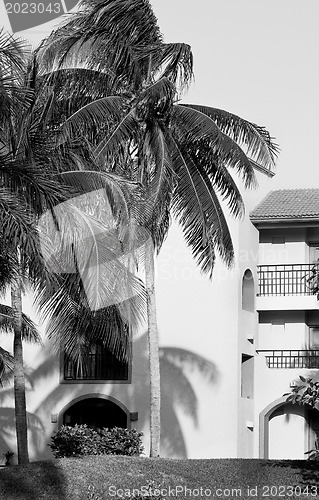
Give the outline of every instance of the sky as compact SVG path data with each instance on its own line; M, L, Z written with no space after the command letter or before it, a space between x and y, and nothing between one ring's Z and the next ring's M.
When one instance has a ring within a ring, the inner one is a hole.
M166 42L182 41L191 45L193 51L195 80L184 101L209 105L227 110L267 128L275 138L281 149L277 164L276 175L272 183L272 189L303 187L319 187L319 177L317 173L317 150L319 126L319 101L318 97L319 81L319 32L318 28L319 0L200 0L150 0ZM57 21L19 33L36 45ZM0 0L0 17L5 28L10 29L3 2Z
M184 101L221 108L266 127L275 138L281 149L276 168L276 174L269 189L299 188L319 187L317 146L319 142L319 59L318 55L319 39L318 21L319 17L319 0L150 0L166 42L184 42L190 44L193 50L195 80ZM213 290L208 279L198 278L199 271L191 257L189 249L187 254L179 253L179 249L185 247L180 231L175 228L170 234L158 259L157 272L157 297L159 326L162 337L168 346L178 335L177 331L171 336L172 324L178 326L184 346L198 352L199 346L208 346L199 336L223 323L225 314L229 305L229 291L222 296L219 292L219 283L225 279L226 266L216 266L213 283L217 287ZM18 34L36 45L57 25L56 21ZM4 6L4 0L0 0L0 22L10 32L10 27ZM196 323L199 318L205 318L201 328ZM183 306L176 306L176 296ZM197 331L197 338L193 336L192 331ZM232 286L228 288L233 291L237 288Z

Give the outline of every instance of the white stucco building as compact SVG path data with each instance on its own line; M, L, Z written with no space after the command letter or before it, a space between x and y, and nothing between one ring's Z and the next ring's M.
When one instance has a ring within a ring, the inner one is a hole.
M255 348L257 354L255 358L255 420L259 429L259 456L263 458L305 458L304 452L313 448L319 429L319 415L317 411L298 405L284 404L283 394L289 392L289 388L300 375L318 379L319 359L319 311L317 297L314 296L307 280L311 274L311 270L319 258L319 189L295 189L271 192L252 212L250 218L259 233L259 258L257 292L255 307L258 314L258 331Z
M319 366L319 309L317 300L307 287L305 277L319 254L319 190L286 190L270 192L272 180L259 173L260 189L245 193L246 215L243 221L230 221L236 257L234 268L228 270L218 260L212 281L201 275L184 243L179 231L174 224L157 262L157 288L158 320L161 343L162 410L162 456L204 458L232 457L254 458L303 458L305 453L313 444L319 425L317 414L302 407L285 404L284 395L299 375L316 376ZM25 361L27 380L27 405L29 420L30 456L34 460L50 457L49 438L62 424L86 423L99 427L116 425L136 428L144 433L145 452L148 453L149 429L149 384L146 334L142 331L132 339L132 359L128 365L121 365L101 349L92 353L88 371L80 376L73 366L56 357L47 341L43 347L25 346ZM0 455L9 449L15 450L13 389L7 386L0 391ZM1 334L0 345L11 350L12 338ZM30 306L26 297L24 310L30 314Z

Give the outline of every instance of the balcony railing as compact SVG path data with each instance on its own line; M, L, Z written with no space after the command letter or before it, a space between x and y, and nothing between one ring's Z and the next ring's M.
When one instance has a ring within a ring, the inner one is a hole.
M128 362L121 362L109 353L89 353L85 358L81 367L78 366L71 360L66 359L64 363L64 380L128 380Z
M296 264L290 265L287 264L283 265L264 265L258 266L259 283L258 296L278 296L301 295L313 295L313 291L309 279L313 274L314 264ZM317 265L317 273L319 270L319 266Z
M266 358L267 366L270 368L282 369L281 368L287 369L291 369L295 368L299 369L303 368L310 369L319 369L319 350L259 350L256 352L263 354Z

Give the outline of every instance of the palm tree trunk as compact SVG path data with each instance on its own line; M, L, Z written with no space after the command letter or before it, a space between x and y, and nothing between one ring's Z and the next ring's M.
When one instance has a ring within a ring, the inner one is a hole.
M154 249L151 242L146 250L145 277L147 292L148 335L149 353L150 375L150 457L158 457L160 454L160 378L159 355L159 347L158 332L156 314L154 263Z
M14 384L15 406L16 433L17 437L18 463L23 464L29 463L28 449L27 426L26 398L25 393L25 382L23 360L22 331L22 280L19 276L16 281L12 284L11 291L11 299L13 311L14 331L14 345L13 349L14 359Z

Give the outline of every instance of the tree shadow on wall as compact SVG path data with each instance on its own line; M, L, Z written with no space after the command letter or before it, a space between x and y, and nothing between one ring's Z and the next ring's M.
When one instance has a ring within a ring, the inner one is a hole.
M1 407L0 412L0 449L2 452L0 458L1 461L2 457L2 453L8 451L16 451L15 436L15 412L14 408L10 407ZM27 414L29 434L31 434L33 439L35 440L44 433L44 428L39 418L35 415L28 412ZM14 440L14 450L13 450L11 444Z
M189 417L195 428L198 427L198 399L190 379L193 374L209 384L216 384L218 380L218 371L214 363L199 355L185 349L173 347L160 347L161 400L161 453L171 457L187 458L187 450L181 424L178 416L180 412ZM140 413L139 418L139 427L143 428L149 425L149 367L147 333L143 335L134 341L134 356L133 360L134 370L134 378L131 385L126 386L127 395L130 401L131 406L135 408L146 408L147 410ZM111 395L120 400L120 395L123 391L123 387L114 386Z
M41 354L42 358L39 365L35 368L25 366L26 388L26 393L33 391L39 391L39 398L37 404L34 408L32 413L28 411L28 425L29 447L36 450L36 460L45 460L51 457L48 445L50 441L51 434L48 434L48 429L42 423L41 418L45 415L50 415L56 402L64 396L65 392L69 393L71 399L75 399L81 391L81 386L76 384L62 386L59 382L59 365L56 354L53 353L49 343L43 347ZM16 452L15 421L14 399L13 384L7 386L0 391L0 465L2 453L8 450ZM43 392L43 384L47 384L47 392ZM57 380L51 385L52 378ZM9 399L12 406L7 406Z
M168 456L186 458L187 451L179 415L183 414L189 417L194 427L198 427L198 399L191 381L192 374L209 384L216 384L218 380L218 373L215 364L201 356L185 349L169 347L161 347L160 352L161 392L161 445L162 453ZM35 369L26 369L27 391L37 390L38 383L48 381L48 391L39 401L33 412L28 414L30 436L33 446L37 451L37 459L48 459L48 451L47 444L50 439L39 417L42 414L49 414L56 402L67 392L70 400L76 399L81 390L82 384L61 385L57 379L57 384L49 384L51 378L57 376L58 363L49 346L42 351L43 358ZM139 428L149 428L149 366L147 333L134 340L134 378L131 384L113 384L110 395L120 401L127 400L131 409L143 408L139 416ZM15 446L10 446L15 440L14 407L7 407L7 400L13 398L13 388L9 387L0 391L0 453L10 450L15 451Z

